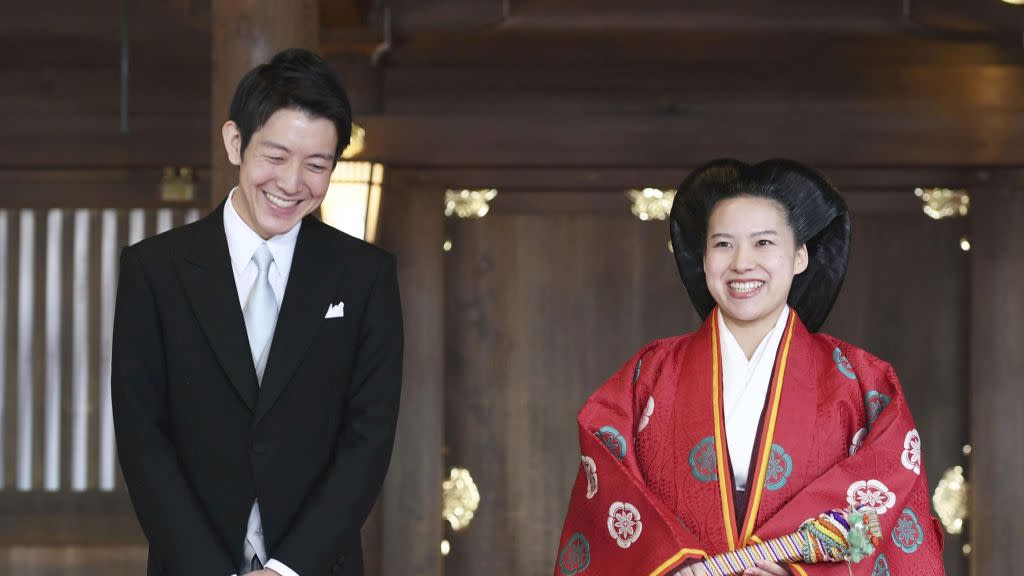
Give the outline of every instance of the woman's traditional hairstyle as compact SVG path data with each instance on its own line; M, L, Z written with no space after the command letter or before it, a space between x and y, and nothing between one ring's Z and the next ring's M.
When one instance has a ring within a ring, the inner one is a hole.
M783 207L789 224L795 233L796 245L807 244L808 268L794 277L788 298L789 305L795 309L809 331L816 331L823 324L837 297L847 270L850 248L851 224L847 205L834 187L817 171L791 160L776 159L750 165L731 159L718 159L697 168L681 184L675 197L670 216L670 231L672 246L682 280L694 306L702 318L706 318L716 304L707 287L703 264L709 218L715 205L722 200L743 196L770 199Z

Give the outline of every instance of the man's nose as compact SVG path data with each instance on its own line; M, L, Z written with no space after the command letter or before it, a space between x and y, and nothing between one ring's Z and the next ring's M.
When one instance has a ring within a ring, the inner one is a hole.
M289 163L281 169L278 175L278 185L282 192L289 194L294 194L298 193L302 185L302 166L298 163Z

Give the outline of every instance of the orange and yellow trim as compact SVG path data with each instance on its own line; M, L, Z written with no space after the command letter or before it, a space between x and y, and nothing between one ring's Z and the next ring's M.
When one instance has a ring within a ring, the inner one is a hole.
M724 417L721 400L722 396L721 386L720 345L717 327L719 311L716 306L710 323L712 334L712 394L714 425L714 447L715 445L721 507L723 515L723 524L726 534L729 552L735 550L737 546L738 535L733 507L732 482L726 452L726 442L724 426Z
M702 550L683 548L678 552L660 565L654 571L650 573L650 576L662 576L677 565L678 562L686 556L699 556L706 559L708 557L707 553Z
M775 383L770 393L771 397L771 406L766 423L766 429L762 439L760 452L758 458L756 481L753 485L754 489L749 502L744 525L742 542L746 542L752 537L760 504L764 489L764 485L776 426L785 375L796 316L791 309L784 341L781 352Z

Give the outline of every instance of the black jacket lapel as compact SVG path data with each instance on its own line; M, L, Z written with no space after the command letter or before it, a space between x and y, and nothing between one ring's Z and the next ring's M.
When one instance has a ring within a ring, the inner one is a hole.
M257 422L270 409L293 375L324 318L331 299L336 292L336 284L341 272L340 260L334 250L335 238L324 224L308 215L304 220L297 239L294 255L262 382L255 416Z
M224 202L216 210L195 225L195 233L179 269L186 294L204 331L223 369L245 403L251 410L255 411L259 389L231 265L223 223Z

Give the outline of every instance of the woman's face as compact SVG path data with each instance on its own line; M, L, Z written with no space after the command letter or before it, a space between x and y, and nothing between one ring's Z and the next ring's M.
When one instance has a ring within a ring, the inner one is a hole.
M757 197L741 196L717 202L710 216L704 260L704 267L708 288L725 318L735 325L746 325L775 322L786 304L793 277L806 269L808 260L806 245L796 246L794 233L787 220L784 208L774 201Z

